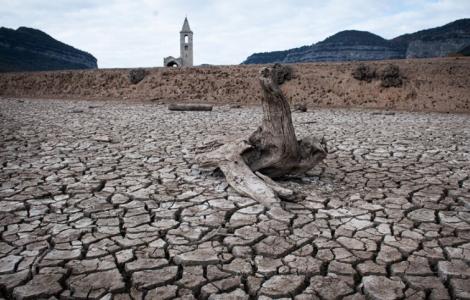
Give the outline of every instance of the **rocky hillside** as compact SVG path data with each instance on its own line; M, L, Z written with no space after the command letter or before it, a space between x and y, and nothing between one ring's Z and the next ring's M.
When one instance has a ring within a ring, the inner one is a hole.
M390 40L385 39L369 32L353 30L348 30L340 32L318 43L312 45L288 50L253 54L246 59L242 64L254 64L279 62L288 63L330 61L352 61L375 60L397 59L404 58L422 58L443 57L455 54L461 51L465 47L470 45L470 19L461 19L443 26L400 36Z
M419 111L462 112L470 113L470 58L465 57L420 59L362 62L313 63L293 64L295 78L282 86L292 104L304 104L310 108L327 107L393 109ZM159 68L145 69L142 81L133 81L134 70L126 69L110 69L40 72L0 73L0 102L2 97L20 97L39 98L121 100L131 101L142 100L150 100L156 103L199 103L254 105L259 104L262 96L258 76L261 66L255 65L242 65L238 66L217 66L186 68Z
M373 60L394 59L402 57L403 49L399 48L389 41L381 37L368 32L351 30L347 31L343 31L329 38L310 47L304 51L290 53L285 57L284 62L289 63L319 61L336 61L365 60Z
M45 33L39 30L23 27L18 28L17 30L1 27L0 30L0 72L17 71L34 71L55 70L78 69L93 69L97 68L97 59L90 54L58 41Z
M470 45L460 50L457 54L457 56L470 56Z
M418 58L441 57L447 56L458 52L467 46L470 46L470 19L461 19L440 27L416 32L417 33L403 35L393 39L392 42L396 44L401 44L406 50L405 58Z

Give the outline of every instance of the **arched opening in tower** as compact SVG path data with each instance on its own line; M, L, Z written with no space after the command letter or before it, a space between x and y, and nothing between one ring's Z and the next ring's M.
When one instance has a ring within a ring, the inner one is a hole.
M187 35L185 35L184 40L185 44L189 43L189 36Z
M174 61L170 61L170 62L166 64L166 67L179 67L178 63Z

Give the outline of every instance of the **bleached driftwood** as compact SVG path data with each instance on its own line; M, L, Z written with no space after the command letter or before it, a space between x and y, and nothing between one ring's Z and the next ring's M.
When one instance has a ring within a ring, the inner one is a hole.
M292 122L289 104L279 85L291 79L292 71L290 67L276 64L272 67L266 67L261 70L259 78L263 93L262 103L263 111L263 118L262 125L246 139L240 139L224 144L215 150L197 155L196 159L202 168L219 168L224 174L229 185L241 194L252 198L269 208L278 206L280 198L290 198L294 195L293 191L282 187L271 179L289 174L301 174L311 169L327 156L327 148L324 140L319 140L313 137L308 137L301 140L297 140Z

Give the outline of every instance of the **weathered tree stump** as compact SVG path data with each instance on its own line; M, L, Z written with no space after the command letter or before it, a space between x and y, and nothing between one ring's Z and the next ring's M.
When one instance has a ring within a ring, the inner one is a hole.
M224 144L215 150L198 154L196 160L202 168L219 168L224 174L229 185L242 195L249 196L269 208L277 205L280 201L279 197L284 198L292 197L294 193L290 190L282 187L273 181L270 177L274 178L289 174L301 174L311 169L325 158L327 154L326 143L310 136L297 141L291 115L289 104L280 87L284 82L291 79L292 68L276 64L272 67L263 68L260 72L259 78L263 94L262 102L263 112L263 118L262 125L246 139L241 139ZM202 151L206 151L214 149L214 142L209 146L205 147Z

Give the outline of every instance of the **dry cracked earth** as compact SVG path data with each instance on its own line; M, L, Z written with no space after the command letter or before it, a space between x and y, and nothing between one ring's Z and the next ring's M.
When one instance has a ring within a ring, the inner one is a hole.
M462 114L396 113L324 109L293 115L298 137L308 134L327 137L330 153L325 162L302 177L280 178L280 184L297 191L296 202L283 202L285 211L270 210L234 192L219 173L200 170L193 161L197 148L211 139L249 134L261 121L261 109L217 107L211 112L169 112L166 107L145 103L3 99L0 103L0 236L0 298L11 299L260 299L470 299L470 116Z

